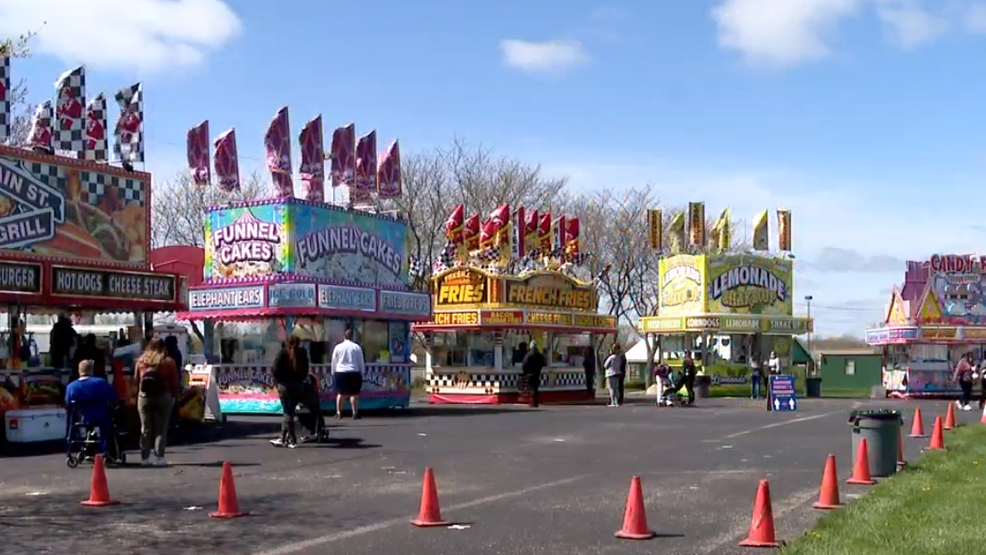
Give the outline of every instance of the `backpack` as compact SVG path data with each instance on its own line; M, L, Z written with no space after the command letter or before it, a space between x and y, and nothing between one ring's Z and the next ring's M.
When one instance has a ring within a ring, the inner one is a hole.
M139 384L139 391L148 397L156 397L164 394L164 382L157 366L152 366L144 369Z

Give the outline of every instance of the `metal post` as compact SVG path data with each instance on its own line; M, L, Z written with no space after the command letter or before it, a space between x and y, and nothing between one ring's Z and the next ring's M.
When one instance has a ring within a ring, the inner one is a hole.
M807 338L807 344L809 360L808 366L811 374L814 375L814 361L812 349L812 338L811 315L811 302L814 296L808 295L805 298L807 306L808 331Z

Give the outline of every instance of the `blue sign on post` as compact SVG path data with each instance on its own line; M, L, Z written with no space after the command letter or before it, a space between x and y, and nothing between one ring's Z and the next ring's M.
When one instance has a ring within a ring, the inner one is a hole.
M778 374L770 377L770 389L769 387L771 408L775 411L797 411L797 402L795 386L795 376Z

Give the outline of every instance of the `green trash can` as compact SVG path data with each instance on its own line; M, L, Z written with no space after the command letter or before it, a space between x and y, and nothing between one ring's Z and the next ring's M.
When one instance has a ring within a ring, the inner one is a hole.
M694 386L696 398L709 398L711 395L711 391L712 377L709 375L698 375Z
M902 417L900 411L892 409L877 409L875 410L858 410L851 413L849 419L852 432L852 459L850 468L854 468L858 455L859 444L862 439L866 439L869 460L870 472L873 477L886 477L894 475L897 471L898 442L900 441L900 431L902 424Z

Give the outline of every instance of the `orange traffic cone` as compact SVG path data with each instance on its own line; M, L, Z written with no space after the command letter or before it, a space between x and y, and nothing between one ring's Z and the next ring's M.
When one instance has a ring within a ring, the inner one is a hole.
M909 437L914 438L922 438L927 437L924 431L922 414L920 408L917 408L914 414L911 431Z
M946 448L944 442L943 424L940 416L936 416L934 423L933 430L928 450L945 450Z
M442 519L439 503L437 489L432 468L425 468L420 505L418 517L410 522L415 526L422 527L429 527L446 526L450 524L448 521Z
M751 525L748 537L739 543L740 546L751 547L779 547L779 543L776 539L768 480L761 478L755 500Z
M119 504L119 501L111 499L108 489L108 485L105 470L103 455L96 455L94 462L91 480L91 489L89 499L81 502L82 506L99 507Z
M650 539L657 535L649 528L646 519L645 507L643 501L641 482L639 477L634 476L631 481L625 508L624 521L621 529L615 533L616 538L641 540Z
M209 516L213 518L230 519L248 515L248 513L240 511L232 470L232 464L227 461L223 463L218 502L218 510L215 512L210 512Z
M944 430L952 430L956 427L956 423L954 409L954 403L950 402L948 405L946 416L944 423Z
M982 424L986 424L986 405L984 405L983 412L982 414L980 423Z
M902 437L899 429L898 438L897 460L897 464L898 470L907 466L907 462L904 457L903 444Z
M866 439L860 439L856 460L853 471L852 477L847 480L847 484L860 485L871 485L877 483L871 477L868 453L868 447Z
M827 458L822 480L819 497L817 502L812 505L817 509L835 509L841 507L838 488L838 478L836 462L836 458L834 454L830 454Z

